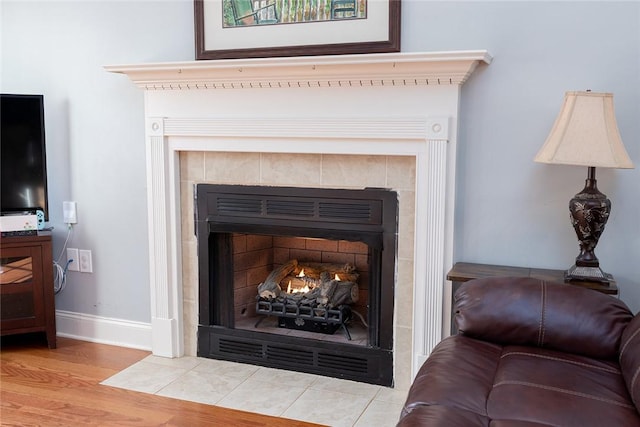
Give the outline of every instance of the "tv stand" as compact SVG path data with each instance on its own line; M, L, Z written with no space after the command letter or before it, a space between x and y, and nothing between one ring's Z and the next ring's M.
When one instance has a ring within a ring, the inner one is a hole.
M5 335L36 332L45 332L49 348L56 348L55 304L54 299L52 245L51 232L39 232L35 235L28 235L5 237L0 237L0 261L2 274L0 274L0 335Z

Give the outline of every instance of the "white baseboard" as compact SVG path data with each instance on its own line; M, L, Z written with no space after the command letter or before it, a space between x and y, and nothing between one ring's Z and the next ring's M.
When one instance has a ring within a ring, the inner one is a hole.
M56 310L56 327L58 336L99 343L151 351L152 335L151 323L137 322L119 319L115 319L80 313L71 312L60 310Z

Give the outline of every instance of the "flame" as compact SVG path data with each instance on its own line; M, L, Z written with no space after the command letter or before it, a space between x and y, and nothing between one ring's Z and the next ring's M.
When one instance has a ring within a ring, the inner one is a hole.
M334 280L339 281L341 280L338 275L339 274L335 274Z
M305 277L304 270L303 268L298 275L297 277Z
M291 281L290 280L288 285L287 292L289 294L303 293L307 293L310 292L310 289L308 285L305 285L304 287L292 289Z

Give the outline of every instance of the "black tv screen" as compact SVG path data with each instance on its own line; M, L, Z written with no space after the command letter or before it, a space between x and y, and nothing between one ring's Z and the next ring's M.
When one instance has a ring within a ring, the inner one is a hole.
M45 221L48 217L46 160L43 95L26 95L0 94L0 183L1 187L0 198L0 210L2 214L25 212L45 211Z

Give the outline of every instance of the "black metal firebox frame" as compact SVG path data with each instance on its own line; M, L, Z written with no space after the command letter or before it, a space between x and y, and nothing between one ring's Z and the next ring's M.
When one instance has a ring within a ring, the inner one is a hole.
M393 317L398 208L397 194L391 190L369 188L358 190L206 184L197 184L195 190L195 227L198 244L199 274L199 305L198 356L249 363L258 365L318 374L389 386L393 386ZM370 258L368 314L369 346L345 344L234 328L233 295L233 260L232 233L239 233L359 241L368 244Z

